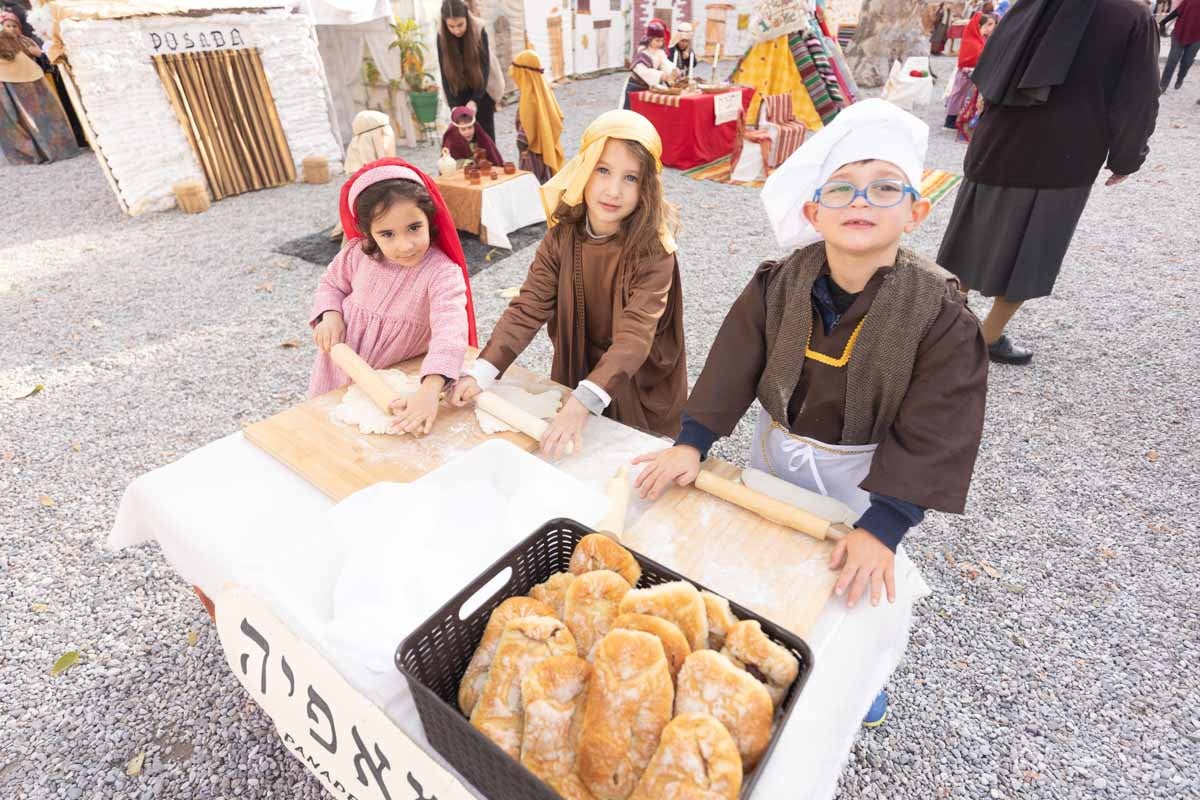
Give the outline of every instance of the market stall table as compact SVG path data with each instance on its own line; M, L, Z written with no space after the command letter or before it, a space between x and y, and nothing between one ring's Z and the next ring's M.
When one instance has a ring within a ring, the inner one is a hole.
M230 667L253 697L272 717L286 746L333 790L332 780L353 781L361 762L354 754L388 753L392 775L374 774L376 780L414 789L417 780L426 795L449 799L480 797L429 746L406 683L389 664L371 670L371 659L346 648L346 630L325 628L318 621L333 617L338 598L325 599L312 587L329 585L356 560L355 551L346 552L348 519L353 531L374 528L375 541L402 553L414 531L400 528L396 509L394 497L412 485L380 483L337 503L240 434L230 435L133 481L123 497L108 546L115 549L155 540L180 577L204 589L217 602L217 625ZM754 796L831 798L866 709L900 659L907 644L913 602L929 590L901 548L897 561L898 603L874 608L865 603L851 610L838 600L828 602L804 635L814 654L815 667L785 729L777 757L766 764ZM602 417L589 420L582 452L557 464L557 473L599 493L616 470L635 455L662 446L661 440ZM502 540L472 543L464 561L417 549L386 564L398 586L436 576L445 593L427 600L435 609L512 543ZM651 544L656 525L643 525L665 501L680 514L697 513L708 518L679 521L701 530L725 528L740 509L709 506L691 513L681 500L690 488L652 505L634 498L626 513L626 531ZM359 770L354 792L360 798L385 796L368 790L368 774ZM396 646L403 631L387 632L379 643L384 653ZM752 582L756 576L738 576L739 559L727 559L730 575ZM343 737L339 755L327 748L332 734ZM357 564L381 558L373 547ZM333 773L312 765L313 752ZM462 486L460 474L449 485ZM341 773L332 765L341 757Z
M688 169L711 162L728 155L732 152L737 129L737 117L717 125L715 105L720 94L667 95L650 92L638 92L631 97L631 109L649 119L659 133L663 143L662 164L679 169ZM741 92L741 110L747 110L756 90L750 87L732 87L731 92Z
M540 184L532 173L520 170L510 175L504 174L502 167L497 167L498 177L493 180L485 174L479 184L471 184L461 170L435 179L458 229L478 236L484 244L507 249L512 249L507 234L532 224L546 221L539 190Z

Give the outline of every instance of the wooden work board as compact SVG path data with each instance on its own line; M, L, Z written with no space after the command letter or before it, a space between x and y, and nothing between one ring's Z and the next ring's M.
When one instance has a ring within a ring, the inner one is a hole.
M623 532L623 544L671 568L803 637L832 594L838 575L827 566L834 543L815 539L781 526L693 487L672 487ZM738 481L741 470L730 463L710 458L703 467L724 478Z
M485 434L479 426L472 406L456 409L443 400L432 431L426 436L363 434L358 428L335 420L331 416L348 388L343 387L312 399L245 428L242 432L248 440L280 461L336 502L355 492L379 482L411 482L460 454L492 438L504 439L529 452L537 449L537 442L524 434L515 433ZM514 365L506 371L504 383L516 383L534 392L563 388ZM420 371L421 358L395 365L409 374ZM474 360L475 352L468 354L467 364Z

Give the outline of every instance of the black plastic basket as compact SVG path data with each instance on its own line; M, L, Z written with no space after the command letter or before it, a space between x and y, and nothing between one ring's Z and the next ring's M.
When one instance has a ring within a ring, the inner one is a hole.
M593 530L569 519L552 520L511 549L404 640L396 650L396 667L406 677L429 742L453 767L490 800L560 800L556 793L472 726L457 706L457 695L462 676L483 635L489 616L503 600L525 594L556 572L566 571L577 542ZM759 620L766 635L792 652L800 663L799 676L776 711L774 732L761 762L744 778L741 799L748 798L772 753L792 709L811 672L814 658L808 645L797 636L731 601L731 609L740 620ZM704 591L703 586L635 552L643 574L637 586L642 588L684 579ZM464 605L508 567L513 572L506 583L464 619L459 616Z

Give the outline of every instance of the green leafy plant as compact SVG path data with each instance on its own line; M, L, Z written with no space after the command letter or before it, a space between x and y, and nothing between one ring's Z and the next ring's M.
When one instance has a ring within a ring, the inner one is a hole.
M415 20L407 19L390 23L395 38L389 45L389 49L397 49L399 53L402 77L410 92L417 93L437 91L433 76L425 70L425 58L427 49L422 39L420 27Z

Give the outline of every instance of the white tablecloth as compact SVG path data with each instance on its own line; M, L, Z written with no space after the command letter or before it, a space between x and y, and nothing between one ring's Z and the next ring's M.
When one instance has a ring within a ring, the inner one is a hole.
M526 173L512 179L483 189L481 207L481 240L490 246L511 249L508 233L532 224L546 221L546 216L541 202L538 181L532 174Z
M123 497L107 546L117 549L156 539L180 577L212 595L231 581L247 587L268 603L292 630L324 654L346 679L377 705L420 746L444 764L426 741L411 697L399 674L364 674L305 621L330 616L329 599L313 594L311 586L333 582L343 565L338 560L313 556L327 551L332 529L331 500L236 433L133 481ZM806 638L814 653L815 667L754 795L760 798L831 798L866 709L902 656L907 643L913 603L929 590L913 563L901 552L897 565L898 603L874 608L865 603L850 611L836 598L829 602ZM661 445L660 441L603 418L590 420L583 452L559 465L564 472L602 491L607 479L632 456ZM632 501L627 519L633 520L646 509L640 501ZM339 509L355 501L356 495L342 502ZM464 585L474 574L460 576Z

